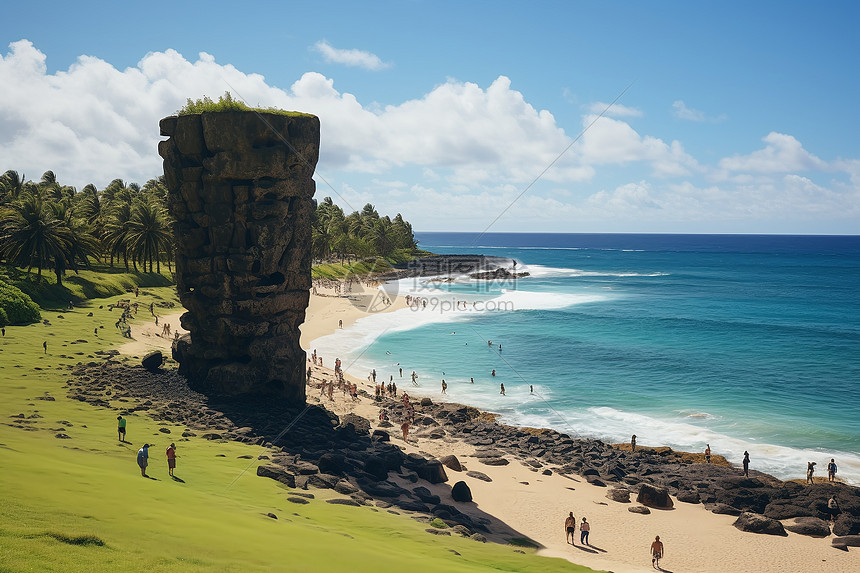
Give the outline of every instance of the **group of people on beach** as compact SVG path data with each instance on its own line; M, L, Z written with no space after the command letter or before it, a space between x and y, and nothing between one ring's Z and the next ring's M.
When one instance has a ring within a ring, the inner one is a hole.
M566 542L575 546L575 535L577 528L577 522L573 512L570 512L568 517L565 520ZM588 539L590 530L590 525L584 516L579 526L580 536L580 541L582 545L589 545Z
M576 518L571 510L565 520L564 526L567 543L576 546L575 539L577 528L580 533L580 543L584 546L590 546L589 537L591 526L584 516L578 526ZM658 534L651 544L650 550L652 561L652 567L659 569L659 560L664 556L664 547Z
M837 465L834 458L831 458L830 462L827 464L828 482L832 482L836 481L836 474L838 470ZM807 472L806 474L807 484L811 485L814 484L814 480L815 466L818 464L814 461L809 461L807 465Z

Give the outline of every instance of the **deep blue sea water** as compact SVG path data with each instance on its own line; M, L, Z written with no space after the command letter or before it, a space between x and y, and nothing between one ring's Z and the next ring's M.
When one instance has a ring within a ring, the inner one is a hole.
M352 374L364 377L374 367L385 380L393 374L400 388L438 396L443 377L448 384L449 399L497 412L512 424L555 428L566 433L627 442L635 432L639 443L701 452L708 442L712 450L737 463L749 449L753 467L784 478L803 478L807 461L816 461L821 474L830 458L836 458L841 478L860 484L860 237L695 235L522 234L417 233L422 248L438 253L480 253L511 258L530 277L489 283L462 277L450 283L411 279L386 288L425 297L428 307L368 316L350 328L314 342L323 356L339 356ZM407 374L416 370L422 389L411 389Z

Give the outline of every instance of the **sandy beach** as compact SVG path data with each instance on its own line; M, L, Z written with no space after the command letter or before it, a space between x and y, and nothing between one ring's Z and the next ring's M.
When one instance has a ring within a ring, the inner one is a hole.
M475 447L453 438L429 439L420 431L410 434L409 443L403 443L398 420L392 419L394 427L385 428L391 435L392 441L407 452L437 457L454 454L468 470L477 470L489 476L492 482L483 481L448 469L448 483L433 485L421 483L433 493L449 497L453 483L463 479L471 489L474 503L460 509L466 514L487 515L541 544L540 554L564 559L596 569L620 572L652 571L649 548L656 534L665 543L665 558L661 562L664 571L760 571L769 572L804 571L823 566L834 572L854 572L860 563L855 549L840 551L831 546L832 537L816 538L790 533L785 537L745 533L732 526L735 516L711 514L703 505L674 502L674 509L664 511L653 509L649 515L633 514L627 509L637 503L620 503L605 498L608 488L591 485L581 478L552 472L549 476L514 459L508 466L486 466L473 456ZM347 299L335 296L312 296L302 331L302 347L309 349L315 339L335 331L342 320L344 329L368 315ZM327 367L313 366L307 394L308 402L322 404L339 415L354 413L367 418L376 428L381 405L364 395L356 403L336 389L332 399L319 396L319 380L333 380L335 372ZM120 348L123 354L140 355L151 349L169 350L171 340L160 335L164 321L177 328L181 312L159 317L159 327L152 320L134 328L135 339ZM578 532L575 547L566 543L563 525L569 511L573 512L580 524L584 516L591 525L590 546L580 546ZM430 397L435 402L443 398L436 389L412 387L403 377L399 390L408 392L413 398ZM346 376L371 396L374 390L369 381ZM394 300L389 311L405 306L402 297Z
M469 470L477 470L491 477L490 483L448 470L449 482L435 486L423 484L434 493L446 494L453 483L462 479L469 485L477 509L496 518L542 545L541 554L565 559L600 570L632 572L652 570L649 549L655 536L659 534L665 545L665 558L660 563L665 571L721 572L726 571L804 571L823 566L832 571L856 571L859 563L855 550L844 552L831 547L831 538L814 538L789 532L787 537L755 534L740 531L731 525L737 517L712 513L699 504L695 505L674 501L675 509L664 511L653 509L649 515L632 514L627 508L637 505L633 494L631 504L614 502L605 497L608 488L591 485L581 478L556 474L546 475L516 461L506 466L487 466L472 456L475 447L454 439L429 439L412 433L409 443L404 444L397 424L387 429L393 440L407 452L419 452L437 457L454 454ZM342 297L312 297L303 331L302 346L308 349L314 338L335 332L338 320L343 320L345 328L366 315ZM380 408L373 400L366 398L354 403L337 390L332 400L318 396L319 378L333 379L333 370L314 366L307 401L322 404L338 414L352 412L370 419L375 427ZM566 543L563 525L569 511L573 511L579 523L584 516L591 525L590 547L580 546L578 533L575 547ZM442 397L437 389L411 387L404 378L399 389L414 397L427 396L438 402ZM369 381L346 376L370 394L375 390Z

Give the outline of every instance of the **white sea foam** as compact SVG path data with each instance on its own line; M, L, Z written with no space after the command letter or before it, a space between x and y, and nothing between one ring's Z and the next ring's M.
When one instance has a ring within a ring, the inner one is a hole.
M657 272L651 273L618 273L595 271L589 271L580 269L551 267L534 264L529 264L517 269L530 273L530 276L537 278L568 277L651 277L668 276L668 273Z
M564 308L578 304L598 302L608 300L608 296L604 294L599 295L556 292L539 292L523 290L506 290L502 291L501 295L495 299L500 308L509 308L513 310L551 310Z
M807 461L816 461L821 473L826 474L825 466L831 458L836 459L839 468L838 477L849 483L860 484L860 456L856 453L781 446L737 438L707 427L710 415L706 414L704 419L687 415L679 419L663 419L606 407L595 407L584 410L567 410L551 415L525 413L521 414L512 414L506 422L519 425L538 426L549 426L563 432L596 437L612 442L628 442L633 433L637 433L637 441L640 445L653 446L668 446L681 451L703 451L708 443L713 453L725 456L730 462L740 465L745 450L750 452L751 468L775 475L782 479L804 478Z

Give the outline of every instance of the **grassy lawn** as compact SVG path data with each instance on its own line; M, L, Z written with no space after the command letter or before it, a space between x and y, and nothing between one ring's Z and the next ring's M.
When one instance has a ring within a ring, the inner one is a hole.
M262 446L180 437L185 428L156 421L140 411L128 415L128 445L117 442L116 414L131 404L118 397L109 410L68 399L63 385L72 364L101 361L95 351L118 346L124 341L113 326L117 314L106 307L121 296L90 301L72 311L42 311L50 323L8 328L0 343L0 571L374 571L589 571L561 560L536 557L531 549L480 543L456 537L436 537L425 532L426 524L379 509L330 505L322 500L340 496L332 491L311 490L317 497L305 506L286 501L291 490L272 480L256 477L257 456L266 452ZM154 300L175 300L173 287L141 288L138 301L144 305ZM145 442L151 442L149 479L142 478L135 461L136 451ZM169 479L164 452L171 440L177 444L177 481ZM102 325L97 338L92 331Z

